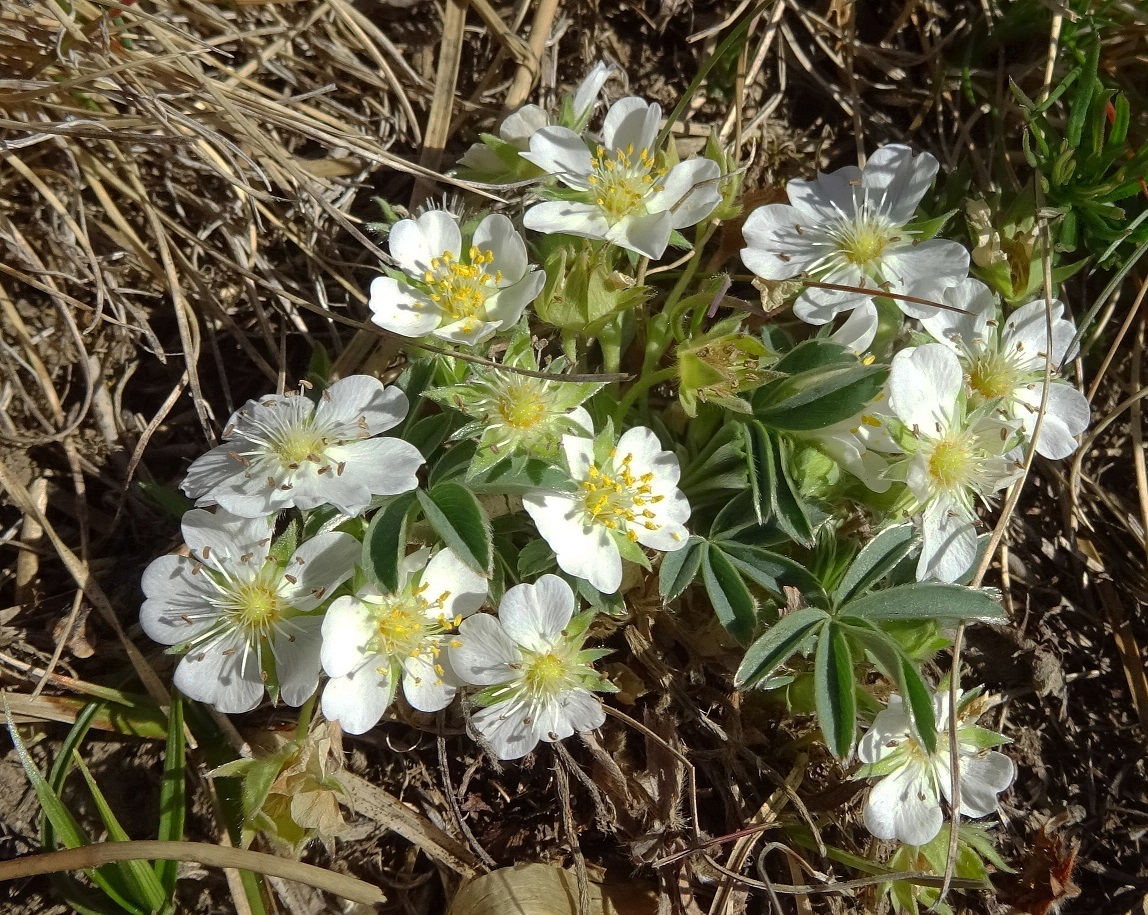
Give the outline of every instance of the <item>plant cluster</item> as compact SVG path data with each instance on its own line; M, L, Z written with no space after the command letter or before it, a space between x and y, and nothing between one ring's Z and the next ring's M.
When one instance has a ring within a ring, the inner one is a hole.
M599 65L555 112L527 105L463 157L460 176L528 194L523 208L494 213L446 206L391 222L388 243L393 262L369 289L373 323L410 341L407 364L393 385L360 374L250 401L228 421L221 444L192 464L182 488L198 505L183 517L184 552L156 559L144 574L144 631L180 656L174 683L187 697L236 714L270 701L319 708L350 735L370 731L402 700L418 712L438 712L459 701L470 736L503 761L602 725L613 684L600 669L600 617L625 617L628 595L657 590L669 615L689 593L705 595L737 656L736 689L767 691L794 714L813 713L827 749L870 783L863 822L874 835L912 848L912 861L938 862L933 843L947 840L942 798L970 819L988 816L1016 773L999 735L975 724L993 703L974 688L956 704L922 672L962 621L1005 621L993 591L972 586L985 546L976 510L1019 479L1031 450L1053 460L1070 456L1089 421L1089 404L1060 370L1075 354L1076 329L1061 301L1008 302L970 273L969 250L942 234L951 216L917 217L939 168L934 157L894 144L876 150L866 164L788 183L788 201L741 212L741 173L713 140L699 157L680 159L657 103L622 97L592 126L611 69ZM999 865L985 832L961 825L958 874L983 879L986 862ZM728 274L707 245L722 224L741 224L748 277ZM937 895L901 882L889 887L895 906L908 910Z

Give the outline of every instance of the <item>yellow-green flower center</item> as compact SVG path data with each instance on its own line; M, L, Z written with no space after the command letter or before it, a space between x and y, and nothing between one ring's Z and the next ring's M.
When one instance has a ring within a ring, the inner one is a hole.
M313 427L306 425L290 425L285 428L282 433L271 442L272 449L286 468L294 468L308 460L320 463L328 443L326 437Z
M988 400L1011 396L1020 383L1016 367L1002 354L986 353L974 362L970 368L969 376L970 388Z
M882 221L869 218L862 218L850 226L840 239L840 251L846 260L861 267L869 266L880 257L887 246L898 238L890 234L890 228Z
M946 438L937 442L934 446L928 462L929 472L938 488L943 489L963 488L975 472L977 465L976 457L966 442L958 438Z
M552 651L541 655L526 663L523 673L523 678L528 688L536 694L552 694L558 692L565 686L569 676L569 665L567 659L558 656Z
M505 424L517 432L530 431L547 417L548 409L544 396L543 386L534 379L522 378L510 382L500 393L497 402L497 409Z
M626 216L644 211L644 200L651 194L665 189L661 182L667 170L658 164L658 158L647 148L640 149L635 158L635 150L632 144L623 149L608 150L599 144L596 154L591 161L593 171L587 177L595 203L612 225Z
M579 482L579 494L589 522L603 525L611 530L624 531L630 540L637 540L636 528L640 526L652 532L661 527L656 521L656 513L648 506L661 502L664 496L652 494L653 473L634 474L631 469L633 454L628 454L616 464L612 456L602 467L592 464L585 479Z
M472 245L467 254L467 263L459 262L451 251L445 251L430 262L431 269L425 272L423 279L426 284L429 297L438 305L450 321L467 321L467 331L477 328L477 323L486 319L485 303L503 282L503 276L500 270L489 271L495 257L491 250L481 250Z
M374 632L368 648L373 653L397 658L418 656L428 652L437 658L439 652L439 636L451 625L456 625L460 621L447 619L441 612L449 595L447 591L430 601L425 596L427 585L420 585L403 594L383 597L368 601L373 616Z
M240 584L232 594L232 613L237 625L250 634L262 634L283 618L283 612L286 608L283 600L275 590L266 584L257 581Z

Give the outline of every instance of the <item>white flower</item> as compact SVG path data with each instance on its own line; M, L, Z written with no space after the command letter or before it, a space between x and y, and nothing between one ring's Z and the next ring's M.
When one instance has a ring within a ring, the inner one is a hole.
M888 456L902 451L889 434L880 415L870 410L848 419L823 428L800 433L799 438L812 442L844 469L862 481L867 488L876 493L883 493L889 490L892 481L886 476L890 465Z
M959 285L944 290L943 301L964 311L937 310L921 322L934 338L955 350L963 365L974 400L985 402L999 400L1004 414L1019 421L1027 439L1032 439L1040 409L1046 367L1050 358L1054 369L1075 354L1068 351L1077 331L1071 320L1063 317L1064 304L1055 299L1051 304L1051 348L1049 344L1049 317L1043 300L1031 302L1014 311L1001 327L997 317L997 303L989 287L971 277ZM1081 392L1054 374L1048 391L1046 412L1035 450L1049 459L1061 459L1073 453L1077 446L1076 437L1087 429L1091 412L1087 400Z
M930 344L900 351L892 361L888 385L890 409L907 431L901 443L910 456L897 468L922 511L922 551L917 570L918 581L931 577L948 582L955 581L971 566L976 554L975 498L986 498L1013 482L1019 471L1016 461L1020 451L1011 450L1017 423L1001 419L986 409L965 411L962 369L955 354L943 344Z
M579 193L533 205L524 216L525 227L544 233L561 233L607 241L656 260L664 253L673 230L695 225L709 215L722 199L719 188L720 168L716 162L701 158L683 161L667 169L663 155L654 147L661 116L660 106L632 96L618 100L608 111L603 126L603 141L593 154L581 135L563 126L546 127L532 134L529 152L521 155Z
M245 517L260 517L291 507L309 510L329 503L350 516L366 510L373 495L391 495L415 489L417 482L415 475L423 460L415 446L395 438L371 438L399 424L409 408L404 393L369 376L357 375L338 380L322 393L317 405L301 394L271 395L247 403L231 417L223 433L223 443L192 463L181 489L201 505L217 504L231 513Z
M819 176L815 181L793 180L787 186L790 204L772 204L756 208L746 219L743 231L747 244L741 255L747 267L765 280L785 280L797 277L873 290L869 293L846 292L807 287L794 303L794 314L803 321L818 325L828 323L844 310L863 309L848 337L870 343L878 316L870 298L884 291L912 295L920 284L950 278L954 283L967 275L970 256L960 243L942 239L917 240L906 228L938 170L938 162L927 152L915 157L907 146L889 145L876 150L863 170L850 166ZM931 313L928 308L896 299L898 306L909 315L920 317Z
M140 611L142 629L153 641L187 647L174 675L175 686L186 695L228 713L249 711L260 703L269 676L276 678L283 701L297 707L313 694L318 684L322 617L311 613L351 574L362 547L351 535L335 532L323 533L300 544L285 565L268 556L274 529L267 518L241 518L221 510L213 513L195 508L185 514L181 529L191 557L168 555L154 560L145 571L142 584L146 599Z
M882 777L870 790L864 812L864 824L875 837L915 846L925 845L938 835L943 823L940 795L951 803L949 696L945 690L932 698L938 731L935 753L929 754L923 745L900 696L892 695L887 708L879 713L859 744L859 757L865 764L858 777ZM996 810L996 796L1009 787L1015 776L1015 767L1010 757L989 748L1006 742L1004 737L976 726L976 719L986 710L988 702L979 696L958 701L958 736L961 815L972 818L984 817Z
M378 277L371 284L369 305L374 324L407 337L431 336L454 343L473 345L515 325L526 307L542 290L546 275L529 265L524 241L506 215L490 214L479 223L465 252L457 218L441 210L431 210L414 219L404 219L395 224L389 236L389 251L405 278Z
M323 690L322 707L324 715L352 734L362 734L377 724L393 700L401 678L405 697L415 709L431 713L449 705L459 684L442 655L448 632L487 600L487 580L469 568L451 549L443 549L432 558L429 547L407 556L401 564L399 589L391 595L369 585L353 596L338 597L328 610L322 625L323 642L321 657L324 670L332 678Z
M461 622L458 643L451 643L450 658L455 671L466 683L487 687L474 698L485 707L473 716L472 723L500 759L519 759L534 749L539 740L552 742L599 727L606 718L600 702L591 690L612 690L612 686L593 670L593 662L606 652L581 649L593 612L574 617L575 598L569 585L556 575L543 575L536 583L518 585L505 592L497 617L481 613Z
M583 578L604 594L616 592L622 580L622 551L641 557L635 543L668 553L683 548L689 535L683 523L690 517L690 507L683 493L676 486L681 472L676 456L663 449L651 429L636 426L623 434L613 449L581 436L562 436L562 446L575 492L571 494L542 492L523 496L523 504L540 533L554 551L559 566L568 573Z

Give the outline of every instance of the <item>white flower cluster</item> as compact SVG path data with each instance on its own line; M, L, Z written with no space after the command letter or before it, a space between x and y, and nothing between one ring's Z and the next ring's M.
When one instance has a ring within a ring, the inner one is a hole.
M1027 303L1004 318L998 299L984 283L968 276L969 254L960 243L925 237L912 220L939 167L929 153L915 155L907 146L889 145L872 154L863 170L849 166L811 181L793 180L787 186L790 203L761 206L745 219L742 260L758 277L773 281L799 278L807 283L792 308L797 317L813 325L828 325L844 312L850 315L829 337L863 354L877 339L881 300L915 321L920 344L900 349L891 361L886 410L873 410L836 428L819 430L814 439L875 492L884 492L893 481L907 484L924 541L916 577L951 582L968 572L976 556L975 505L1017 480L1026 445L1034 440L1037 453L1054 460L1071 455L1090 418L1085 396L1055 373L1074 354L1075 328L1060 301ZM887 427L883 434L874 434L875 424ZM1046 369L1053 379L1045 392ZM1036 420L1045 406L1039 433Z

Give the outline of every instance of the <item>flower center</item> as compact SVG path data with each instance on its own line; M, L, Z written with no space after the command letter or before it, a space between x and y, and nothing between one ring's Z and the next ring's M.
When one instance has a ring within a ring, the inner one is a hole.
M936 442L928 461L929 473L939 488L944 489L963 488L976 473L977 461L968 444L961 439L947 438Z
M413 588L413 592L371 600L375 629L367 648L371 653L395 657L415 657L429 652L437 657L439 637L448 626L457 623L442 616L435 618L434 611L442 608L450 593L445 593L432 602L423 597L427 585Z
M656 156L647 148L640 149L635 159L633 144L623 149L606 150L601 144L597 148L597 154L591 161L593 171L587 177L595 203L603 212L609 222L613 225L624 217L643 210L643 200L652 193L664 190L664 185L659 183L666 173L666 168L658 166Z
M1019 385L1020 381L1016 367L1004 356L998 353L985 353L970 366L969 379L971 388L986 399L992 399L1009 397Z
M305 461L322 463L323 455L328 442L325 436L311 425L288 425L270 443L271 449L281 462L285 468L294 468Z
M655 522L656 513L647 506L662 501L663 496L652 494L651 484L655 475L648 472L635 477L631 469L633 454L628 454L617 464L612 453L611 459L600 468L594 464L589 468L587 478L579 482L579 490L588 523L602 525L611 530L624 530L631 541L636 540L637 536L632 526L639 525L652 532L661 526Z
M898 236L892 234L892 228L885 221L868 214L860 214L856 220L845 227L840 234L838 241L841 253L848 262L861 266L868 266L879 259L886 247L892 242L898 240Z
M571 685L571 665L568 658L561 656L556 650L535 657L525 663L522 678L530 693L537 697L552 696L558 695Z
M541 385L530 383L534 380L523 379L510 383L500 395L497 402L497 409L505 424L520 432L530 430L544 420L548 410L542 395Z
M236 625L249 634L261 635L283 618L284 602L276 591L267 584L257 581L240 584L232 593L231 612Z
M485 302L503 281L501 270L488 271L495 257L491 250L482 251L472 245L467 254L468 263L458 262L451 251L445 251L430 262L431 269L423 275L430 298L454 321L486 318Z

